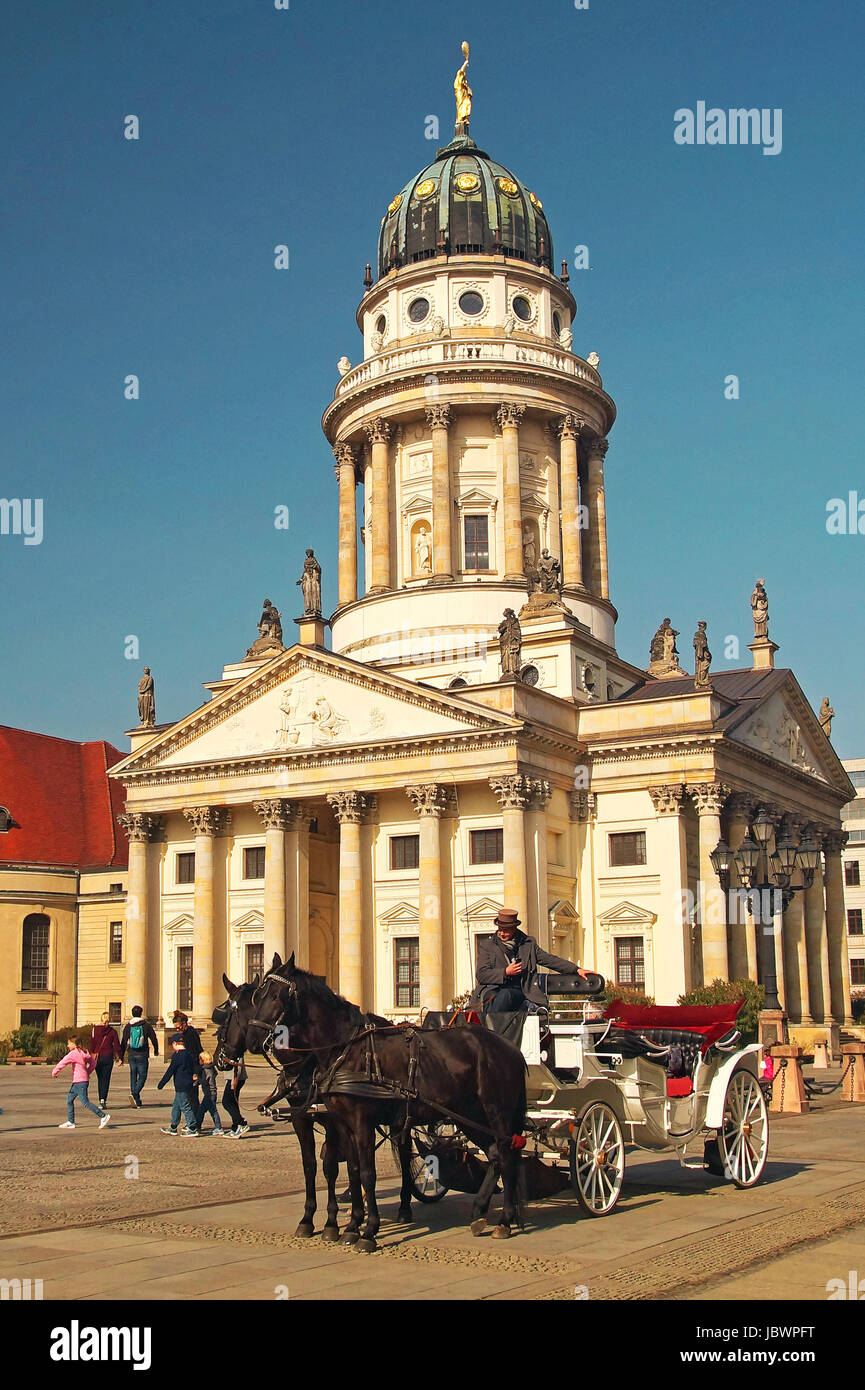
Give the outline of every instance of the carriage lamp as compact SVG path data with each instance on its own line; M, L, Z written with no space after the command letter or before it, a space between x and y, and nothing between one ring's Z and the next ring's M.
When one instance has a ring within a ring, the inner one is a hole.
M746 889L751 888L761 855L760 845L749 835L743 841L734 855L735 861L741 882Z
M771 839L775 829L775 823L768 814L765 807L760 807L759 812L752 824L752 833L761 848L765 848Z
M796 866L800 869L806 887L810 888L813 884L814 874L819 862L821 852L819 843L813 835L808 835L801 840L796 852Z
M730 847L722 837L713 851L709 855L713 868L717 875L724 893L728 892L730 884L730 873L734 860L733 852Z
M798 864L798 854L797 847L794 841L787 836L777 842L775 851L770 858L771 871L775 886L781 890L789 889L794 871Z

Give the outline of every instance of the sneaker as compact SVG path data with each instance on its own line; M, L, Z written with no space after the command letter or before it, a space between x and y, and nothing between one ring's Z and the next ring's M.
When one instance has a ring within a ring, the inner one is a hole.
M74 1122L67 1121L57 1126L61 1129L73 1129L77 1127Z
M222 1128L215 1128L212 1132L213 1137L222 1136L226 1133Z
M242 1131L233 1129L228 1131L226 1137L236 1139L240 1137Z
M250 1129L250 1125L244 1121L238 1128L238 1134L241 1135L246 1134Z
M168 1135L177 1136L178 1132L177 1130L169 1127L162 1127L161 1132Z
M101 1119L98 1127L100 1130L108 1124L111 1118L110 1114L105 1113Z
M137 1108L138 1104L136 1101L135 1097L130 1095L129 1103L132 1108Z
M188 1129L182 1133L181 1137L200 1137L200 1131L196 1130L190 1130Z
M105 1110L107 1107L107 1099L100 1098L98 1102L101 1109Z

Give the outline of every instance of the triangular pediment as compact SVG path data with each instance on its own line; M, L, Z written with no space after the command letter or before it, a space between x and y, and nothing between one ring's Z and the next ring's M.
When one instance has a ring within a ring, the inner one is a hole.
M838 785L838 770L840 764L819 723L801 693L799 700L795 698L796 691L784 689L772 694L728 733L731 738L809 776L815 777L832 786Z
M459 499L459 505L462 507L469 507L476 506L483 507L496 504L497 499L492 495L480 489L475 488L461 495Z
M194 927L194 920L192 914L184 913L175 918L164 926L163 930L164 934L171 935L183 935L193 931Z
M213 700L158 735L111 770L113 776L254 758L326 755L329 749L378 745L499 731L518 726L513 717L481 708L462 697L439 691L322 650L296 645L217 694Z
M475 921L479 920L486 921L492 926L493 920L502 909L502 904L494 900L485 897L476 901L459 914L462 921Z
M401 902L378 917L380 922L389 926L406 926L417 927L419 919L418 907L406 902Z
M602 927L638 927L644 929L653 926L657 919L657 915L645 908L627 901L623 901L601 915L598 920Z
M232 931L241 932L263 926L264 922L264 917L262 912L256 909L252 909L244 914L231 924Z

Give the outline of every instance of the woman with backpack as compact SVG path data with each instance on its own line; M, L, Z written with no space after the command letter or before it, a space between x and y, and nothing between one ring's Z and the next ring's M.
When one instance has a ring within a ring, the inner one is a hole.
M143 1018L143 1007L136 1005L131 1012L131 1017L124 1028L120 1044L120 1052L121 1062L128 1055L130 1083L130 1105L142 1109L141 1093L147 1078L149 1063L149 1048L152 1044L155 1057L159 1055L159 1046L155 1032L151 1024Z

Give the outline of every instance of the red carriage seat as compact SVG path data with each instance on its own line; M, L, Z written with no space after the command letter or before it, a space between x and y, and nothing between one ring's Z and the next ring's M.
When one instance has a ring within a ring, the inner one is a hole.
M732 1031L744 1000L709 1006L682 1005L670 1006L643 1006L630 1004L620 1000L612 1000L604 1015L616 1029L631 1031L659 1041L673 1041L669 1033L682 1033L699 1037L702 1056L716 1042Z

